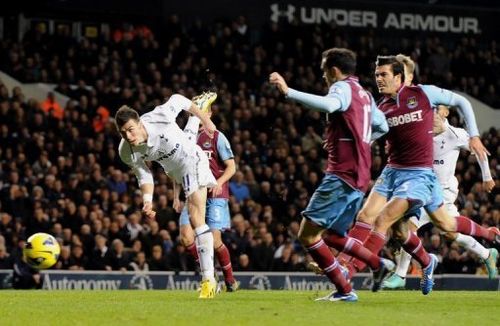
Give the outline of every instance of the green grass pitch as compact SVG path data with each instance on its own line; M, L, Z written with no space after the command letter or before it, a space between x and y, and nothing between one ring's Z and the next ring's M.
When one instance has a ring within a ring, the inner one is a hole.
M418 291L402 291L373 293L365 291L358 291L359 303L334 302L314 302L315 298L328 292L258 291L243 290L235 293L223 293L211 300L197 300L197 293L185 291L144 291L122 290L120 291L0 291L0 325L185 325L383 325L500 325L500 292L436 291L425 297Z

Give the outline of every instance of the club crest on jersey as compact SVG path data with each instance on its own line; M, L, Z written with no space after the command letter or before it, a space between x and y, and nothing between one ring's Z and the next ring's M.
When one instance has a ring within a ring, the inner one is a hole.
M202 147L206 149L211 147L210 141L207 140L207 141L202 144Z
M407 106L409 109L413 109L417 107L418 105L418 104L417 100L415 96L411 97L410 96L407 100Z

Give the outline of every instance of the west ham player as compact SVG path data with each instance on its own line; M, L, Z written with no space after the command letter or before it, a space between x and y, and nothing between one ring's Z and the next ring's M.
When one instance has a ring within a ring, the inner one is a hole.
M434 149L434 170L443 189L444 199L444 204L450 216L460 216L458 210L454 203L458 194L458 181L454 175L457 161L461 149L469 151L469 135L464 129L452 127L448 124L447 117L449 113L449 109L445 106L439 105L437 111L437 118L434 124L434 137L433 141ZM448 240L455 241L463 247L477 254L485 264L487 268L489 278L492 279L497 276L497 271L496 264L498 256L498 252L495 248L487 249L472 237L458 233L446 232L445 236ZM394 274L383 282L382 288L404 288L405 284L405 279L411 259L410 255L402 250L397 260L398 265ZM477 160L482 172L483 187L488 193L492 190L495 184L491 176L488 161ZM420 212L421 218L412 217L410 220L414 226L414 230L430 222L429 218L425 211Z
M199 145L209 158L210 170L216 179L217 185L209 191L206 208L206 220L207 224L210 228L214 238L214 247L216 255L223 272L227 292L233 292L238 290L239 284L234 278L229 251L222 241L221 235L221 231L230 228L229 197L229 191L228 182L235 173L236 167L233 153L228 140L221 131L216 131L211 138L203 128L198 134L199 118L192 116L189 120L184 131L189 133L190 138ZM186 248L189 253L198 261L198 255L193 230L190 223L188 211L185 205L180 216L180 236L181 242ZM174 201L174 209L178 212L180 212L179 192L175 190ZM206 107L208 112L208 116L211 117L211 106L201 105L200 103L200 107ZM204 94L199 98L192 99L196 104L199 99L203 100Z
M183 187L188 203L188 208L192 226L195 228L196 242L200 259L200 268L202 275L200 298L213 298L215 294L216 284L214 276L213 249L213 236L208 226L205 222L205 213L207 193L207 187L213 187L218 184L210 171L208 158L201 148L189 140L185 133L180 129L176 122L176 118L180 111L184 110L198 117L202 122L208 135L213 137L216 127L207 115L188 99L178 94L173 94L167 102L140 117L136 111L126 106L122 106L115 115L115 123L122 137L119 147L119 154L123 162L131 167L138 180L143 196L143 213L150 219L154 218L156 214L152 207L154 185L153 176L145 162L150 161L155 161L160 164L167 174Z
M395 235L403 242L403 248L413 256L421 265L423 270L421 284L422 294L427 294L431 291L434 283L432 279L433 272L437 264L437 257L428 254L423 247L417 235L407 229L407 224L400 218L407 214L414 214L420 207L424 207L436 226L445 231L472 234L493 241L497 235L498 229L485 229L465 217L451 218L442 204L442 192L436 177L432 170L432 139L433 107L440 104L457 106L465 119L470 137L469 146L483 160L488 153L481 142L470 103L463 97L450 91L427 85L409 86L404 85L404 65L394 56L378 56L375 73L378 91L385 96L378 107L386 116L390 129L387 136L389 155L388 163L376 183L358 216L358 220L362 223L362 230L356 224L353 230L357 239L367 239L364 245L375 253L379 252L385 244L387 231L394 224ZM361 269L362 263L355 260L354 265ZM375 223L374 230L370 232L370 226Z
M371 253L358 242L345 236L349 226L361 204L370 179L371 154L370 150L371 132L372 126L379 135L387 132L387 126L383 117L376 107L373 99L359 84L354 74L356 66L356 55L348 49L334 48L323 52L321 67L324 73L324 78L329 88L328 96L319 96L301 92L288 87L282 76L275 72L270 75L270 82L276 85L280 92L290 99L295 100L312 109L331 114L326 133L326 149L328 153L328 161L324 178L312 197L306 209L302 213L303 217L299 233L299 239L325 274L336 287L337 291L317 300L340 301L357 301L357 296L343 274L341 267L321 237L326 229L329 245L339 250L343 250L362 259L368 263L374 272L374 278L382 279L389 268L395 266L392 262L382 259Z

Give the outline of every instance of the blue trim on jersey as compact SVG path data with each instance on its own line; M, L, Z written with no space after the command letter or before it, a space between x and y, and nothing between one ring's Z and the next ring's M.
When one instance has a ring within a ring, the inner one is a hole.
M341 105L340 109L338 110L343 112L347 110L349 107L351 103L352 99L352 92L351 87L347 82L343 81L336 81L330 88L327 97L334 98L338 99L340 101Z
M379 110L373 98L372 99L372 104L371 113L372 121L371 126L372 124L372 129L371 140L373 141L379 138L385 134L389 131L389 127L386 120L385 116L381 110Z
M223 133L219 132L218 135L216 147L217 147L217 151L218 155L222 161L223 161L234 158L234 155L231 148L230 144L228 140Z
M478 136L479 132L477 126L473 109L471 103L464 97L458 94L448 90L437 87L433 85L418 85L424 92L427 96L432 106L442 105L453 106L459 108L459 112L463 118L467 127L467 131L471 137Z
M341 101L336 97L328 96L321 96L302 92L289 88L288 92L287 97L300 103L314 110L320 111L322 112L331 113L340 109L341 109L342 105Z

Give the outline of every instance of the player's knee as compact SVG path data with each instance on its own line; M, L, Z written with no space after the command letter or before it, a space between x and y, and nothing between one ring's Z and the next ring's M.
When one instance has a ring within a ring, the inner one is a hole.
M454 218L447 217L443 216L433 220L434 225L443 231L448 233L449 232L454 232L455 230L455 222Z
M403 230L399 229L392 229L392 238L397 241L402 242L406 241L407 233L405 235L405 232Z
M298 238L302 245L306 246L310 245L314 243L316 237L314 237L310 234L308 234L302 230L299 230L298 234Z
M457 234L454 232L443 232L442 234L447 241L453 241L457 238Z
M370 214L369 215L368 210L364 209L361 209L358 214L357 217L357 221L372 225L374 224L376 217L376 215Z
M193 230L187 230L187 228L181 228L180 233L180 241L183 246L187 246L191 245L194 241L194 235L192 231Z
M212 230L214 244L214 248L218 248L223 244L220 231L216 230Z

